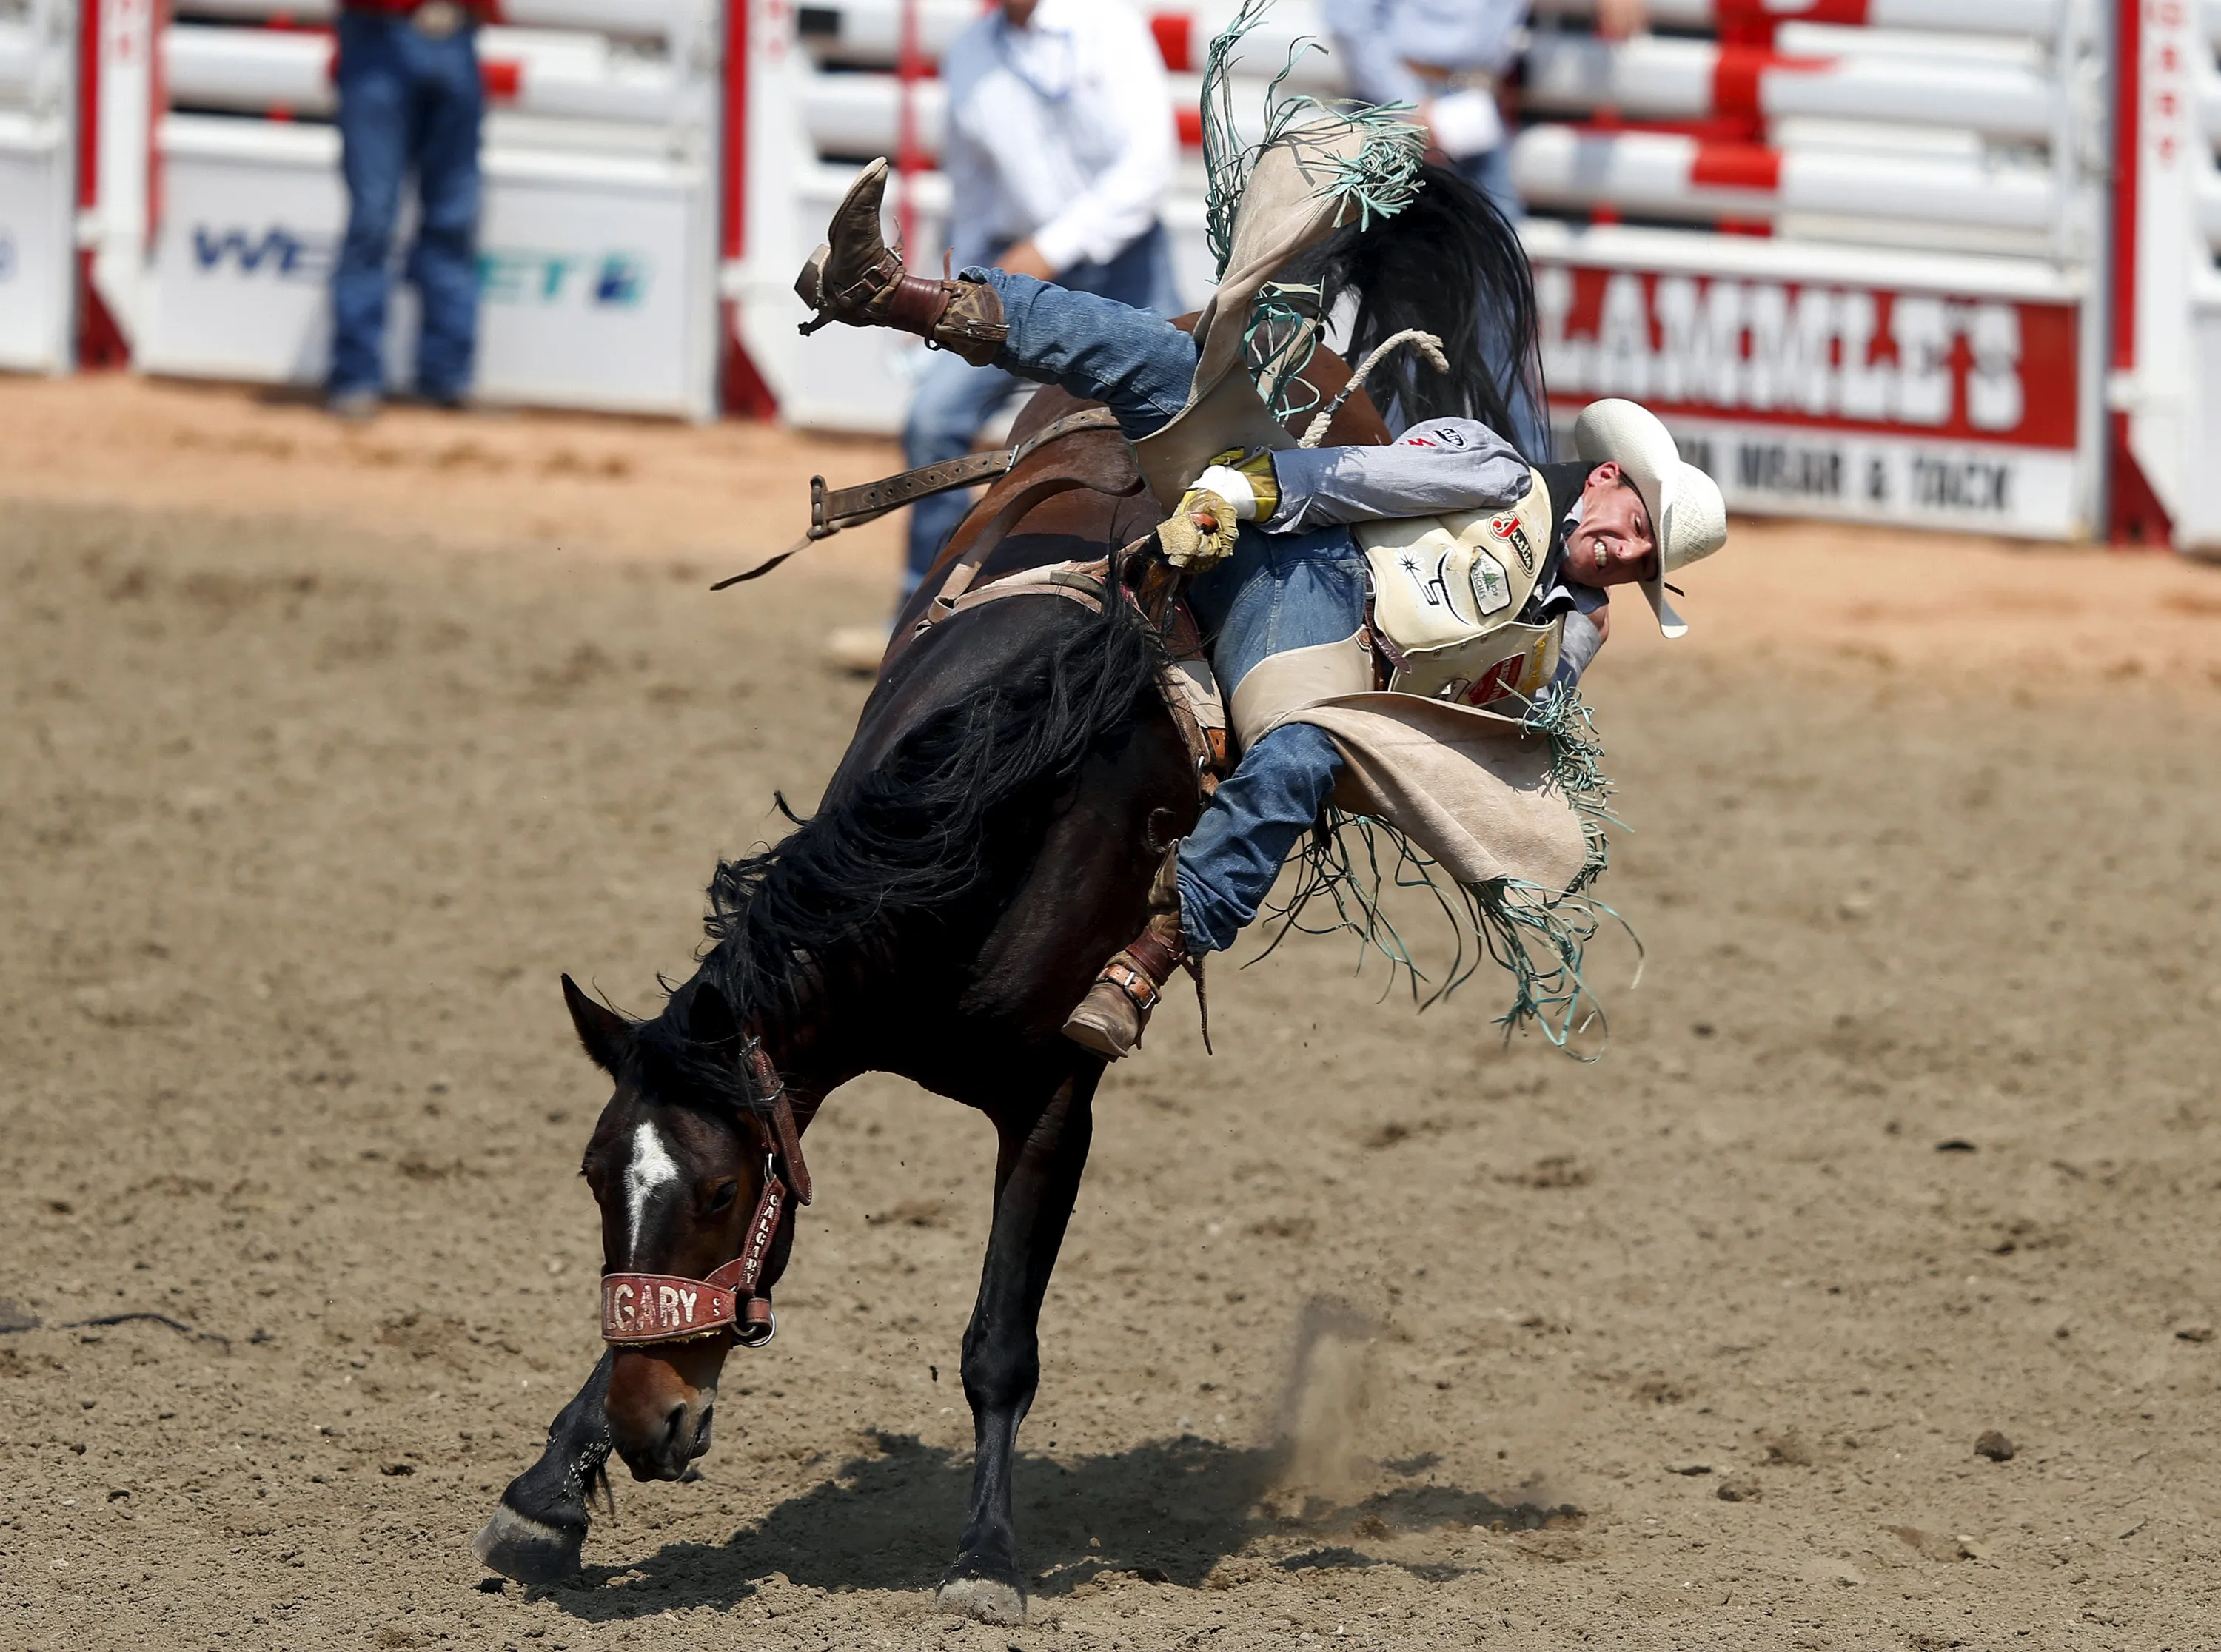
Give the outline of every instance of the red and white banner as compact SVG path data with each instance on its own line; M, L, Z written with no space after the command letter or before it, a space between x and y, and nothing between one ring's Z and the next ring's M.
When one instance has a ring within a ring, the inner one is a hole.
M2062 536L2076 529L2079 307L2071 302L1972 296L1886 284L1607 267L1537 259L1545 370L1555 409L1568 415L1596 396L1628 396L1658 411L1685 445L1685 455L1715 476L1732 508L1792 511L1930 525L1986 526L2003 533Z

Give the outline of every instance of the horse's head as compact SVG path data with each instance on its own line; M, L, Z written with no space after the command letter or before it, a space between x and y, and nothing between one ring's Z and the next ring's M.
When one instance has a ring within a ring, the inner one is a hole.
M736 1332L734 1315L704 1333L685 1334L707 1318L698 1286L745 1254L760 1217L778 1147L747 1064L741 1032L719 993L698 984L681 988L655 1021L633 1022L588 997L566 976L565 997L585 1051L616 1083L586 1150L581 1169L600 1206L604 1275L669 1276L668 1324L685 1328L671 1339L618 1342L606 1404L612 1443L637 1480L674 1480L710 1448L716 1383ZM773 1204L758 1289L766 1289L783 1270L792 1237L792 1214ZM621 1316L636 1313L656 1287L618 1283Z

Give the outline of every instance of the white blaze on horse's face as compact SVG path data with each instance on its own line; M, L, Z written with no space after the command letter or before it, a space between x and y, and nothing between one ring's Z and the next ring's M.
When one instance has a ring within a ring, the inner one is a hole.
M624 1253L629 1264L636 1265L645 1217L650 1203L660 1189L678 1183L681 1174L670 1155L654 1122L643 1119L635 1130L630 1159L624 1175L629 1219Z

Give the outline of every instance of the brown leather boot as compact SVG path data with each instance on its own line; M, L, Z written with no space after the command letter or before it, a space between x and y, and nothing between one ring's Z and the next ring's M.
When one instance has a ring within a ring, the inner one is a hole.
M1062 1029L1067 1037L1110 1060L1120 1059L1138 1046L1150 1014L1161 999L1160 988L1187 958L1178 912L1154 914L1142 934L1110 960Z
M814 252L799 274L794 290L816 315L799 329L806 335L832 321L853 326L887 326L917 335L976 365L992 365L1009 335L998 293L983 283L923 278L907 272L899 250L886 246L880 230L880 213L889 165L883 157L868 165L851 186L829 222L829 240Z

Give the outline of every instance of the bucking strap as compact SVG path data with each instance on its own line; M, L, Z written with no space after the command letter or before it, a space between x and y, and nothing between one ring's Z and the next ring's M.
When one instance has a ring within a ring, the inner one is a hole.
M828 490L823 477L811 477L811 521L808 532L788 550L748 570L716 583L710 588L714 591L762 577L812 543L868 522L922 498L992 480L1004 475L1031 453L1052 441L1082 431L1117 427L1117 416L1105 408L1090 408L1063 416L1010 448L945 460L854 487Z

